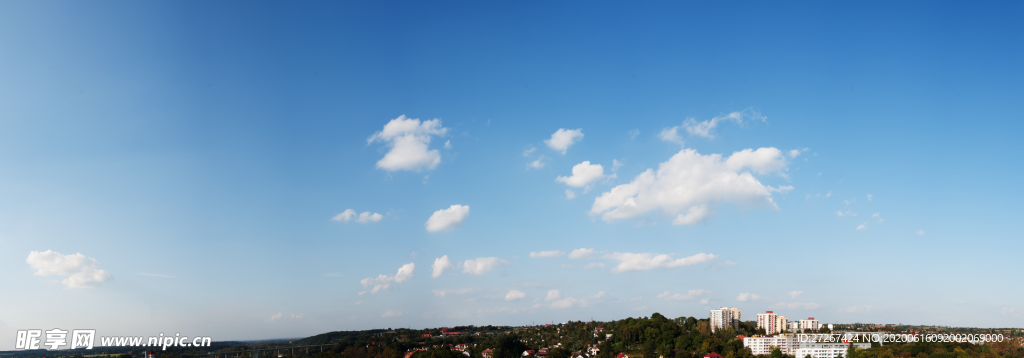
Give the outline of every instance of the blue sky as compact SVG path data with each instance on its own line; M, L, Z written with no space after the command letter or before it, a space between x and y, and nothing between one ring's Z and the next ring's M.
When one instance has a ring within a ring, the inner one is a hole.
M597 2L439 3L407 2L124 2L24 2L0 3L0 287L0 349L12 349L16 329L96 328L99 335L207 334L217 340L305 336L333 330L600 320L650 315L705 317L714 306L739 306L747 319L769 308L794 320L812 316L829 323L862 322L1018 327L1024 318L1019 272L1021 199L1019 145L1024 54L1023 7L1013 3L611 3Z

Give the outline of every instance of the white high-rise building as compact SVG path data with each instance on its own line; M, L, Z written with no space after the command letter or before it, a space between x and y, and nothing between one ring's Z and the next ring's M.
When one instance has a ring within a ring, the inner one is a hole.
M781 327L778 326L778 320L779 316L772 311L766 311L765 313L761 313L757 314L757 329L764 329L765 333L769 335L776 334L781 332Z
M720 309L710 311L710 323L712 331L713 332L720 329L724 329L727 327L738 328L741 320L741 311L737 308L720 307Z
M820 328L818 320L814 319L814 317L810 317L805 320L800 320L799 323L798 329L803 330L817 331Z

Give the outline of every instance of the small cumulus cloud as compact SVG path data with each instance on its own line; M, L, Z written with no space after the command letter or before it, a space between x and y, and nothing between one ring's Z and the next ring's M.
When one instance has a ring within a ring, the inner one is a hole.
M634 139L640 134L640 130L638 129L632 129L628 131L628 135L630 136L630 139Z
M866 222L861 224L856 227L856 230L863 230L867 229Z
M400 310L389 310L384 312L381 316L382 317L396 317L401 316L405 313L404 312Z
M803 152L805 152L809 150L809 148L803 148L801 149L794 149L787 152L788 156L791 158L795 158L801 154Z
M436 258L432 266L432 278L436 278L440 276L445 272L456 268L456 265L446 256L448 255L444 255L440 258Z
M666 142L673 143L680 145L684 145L684 141L678 133L680 126L665 128L658 134L659 139Z
M357 214L353 209L347 209L342 212L331 218L332 221L344 222L346 223L350 221L354 220L359 223L364 223L376 222L380 221L384 216L378 213L365 212Z
M462 289L435 289L430 291L436 296L439 297L446 297L450 295L462 295L470 293L477 291L477 289L473 288L466 288Z
M747 122L752 121L760 121L765 122L767 118L756 111L748 108L742 111L732 112L726 115L713 117L712 119L699 122L692 118L688 118L684 121L683 126L690 135L698 136L708 138L715 138L714 130L720 123L727 122L734 122L742 126Z
M572 176L567 177L563 176L556 177L556 181L564 183L569 186L574 187L584 187L591 184L604 177L603 168L600 164L591 164L590 161L585 161L572 167Z
M565 195L568 200L571 200L575 198L576 197L576 193L572 190L568 189L565 190Z
M792 298L795 298L799 296L805 292L802 291L792 291L787 294Z
M505 266L509 264L508 261L494 257L483 257L473 260L467 260L462 264L463 268L463 273L467 273L477 275L482 275L496 267L501 266Z
M537 159L533 161L528 164L528 169L532 168L533 169L540 169L544 167L546 163L544 161L548 158L542 155Z
M367 144L382 142L391 149L376 164L377 168L389 171L408 170L412 171L433 170L441 161L440 151L429 149L429 144L433 136L444 137L449 128L443 128L440 119L435 119L422 122L418 119L410 119L403 115L392 120L384 126L383 130L375 133L367 139Z
M587 270L600 268L602 269L606 267L605 263L593 262L587 264L582 267L585 269L589 269Z
M924 230L920 230L915 233L920 236L924 236L925 234Z
M99 263L96 259L87 257L80 253L69 255L61 254L50 250L44 252L30 251L26 261L32 269L36 270L35 275L42 276L54 275L67 277L60 282L67 288L94 288L105 282L113 281L113 276L106 271L98 268Z
M524 298L526 295L525 293L517 290L510 290L505 296L504 300L509 301L516 300Z
M546 299L548 301L556 300L560 298L561 298L561 294L559 290L555 289L553 289L548 291Z
M415 263L409 263L404 265L400 268L395 276L389 276L382 274L375 278L366 278L360 281L360 284L364 287L373 287L369 294L374 294L382 290L389 288L392 284L399 283L406 281L414 276Z
M717 257L717 255L701 253L673 260L672 255L666 254L638 253L620 253L616 252L602 257L618 261L620 263L610 271L614 273L619 273L632 271L647 270L658 268L670 268L694 265L710 261Z
M544 143L550 148L559 152L564 155L569 147L579 140L583 138L584 136L581 129L568 130L566 129L559 129L554 133L552 134L550 139L544 140Z
M447 209L441 209L434 212L428 219L425 225L428 232L450 231L455 229L464 224L470 212L470 207L467 205L452 205Z
M551 258L563 256L566 254L559 250L552 250L554 251L549 251L531 252L529 255L530 258Z
M569 259L583 259L592 257L596 254L596 250L591 248L579 248L581 249L576 249L570 252L568 256Z

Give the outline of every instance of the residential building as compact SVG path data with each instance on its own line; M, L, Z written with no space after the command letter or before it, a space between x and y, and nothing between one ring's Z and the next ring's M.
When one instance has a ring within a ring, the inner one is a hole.
M846 356L850 345L852 345L857 348L866 349L871 348L871 343L838 343L840 342L830 343L804 342L800 346L795 352L796 357L826 358L836 358L840 355Z
M778 316L776 320L776 326L779 331L776 333L782 333L790 330L788 328L789 323L788 319L786 317L782 316Z
M820 329L819 322L814 317L810 317L805 320L800 320L798 328L800 330L805 330L816 331Z
M756 319L758 329L764 329L765 333L770 335L780 333L782 329L778 325L778 316L772 311L766 311L765 313L761 313L757 314L757 321Z
M760 337L747 337L743 338L744 347L750 349L753 355L766 355L770 354L773 347L778 347L784 355L792 355L800 346L799 339L795 336L762 336Z
M720 307L722 308L715 310L710 310L710 324L712 332L729 327L738 328L741 321L741 311L737 308Z
M843 353L845 357L845 351L850 343L842 343L800 342L799 335L791 334L786 335L754 337L745 337L743 340L744 347L750 349L753 355L769 355L774 347L778 347L783 355L792 355L799 358L803 358L808 354L815 358L836 358L838 353ZM853 343L855 347L862 348L870 348L870 343Z

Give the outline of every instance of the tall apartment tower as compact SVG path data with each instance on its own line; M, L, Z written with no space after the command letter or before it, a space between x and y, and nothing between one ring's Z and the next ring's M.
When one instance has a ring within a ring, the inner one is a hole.
M713 332L720 329L724 329L730 327L737 329L741 320L741 311L737 308L720 307L720 309L714 310L710 310L710 325Z
M778 330L777 333L782 333L788 330L789 322L787 318L783 316L778 316L776 326Z
M799 329L802 330L817 331L819 328L819 321L810 316L808 319L799 321Z
M765 313L761 313L757 314L757 329L764 329L766 334L775 334L780 333L780 329L778 326L778 320L779 316L772 311L766 311Z

